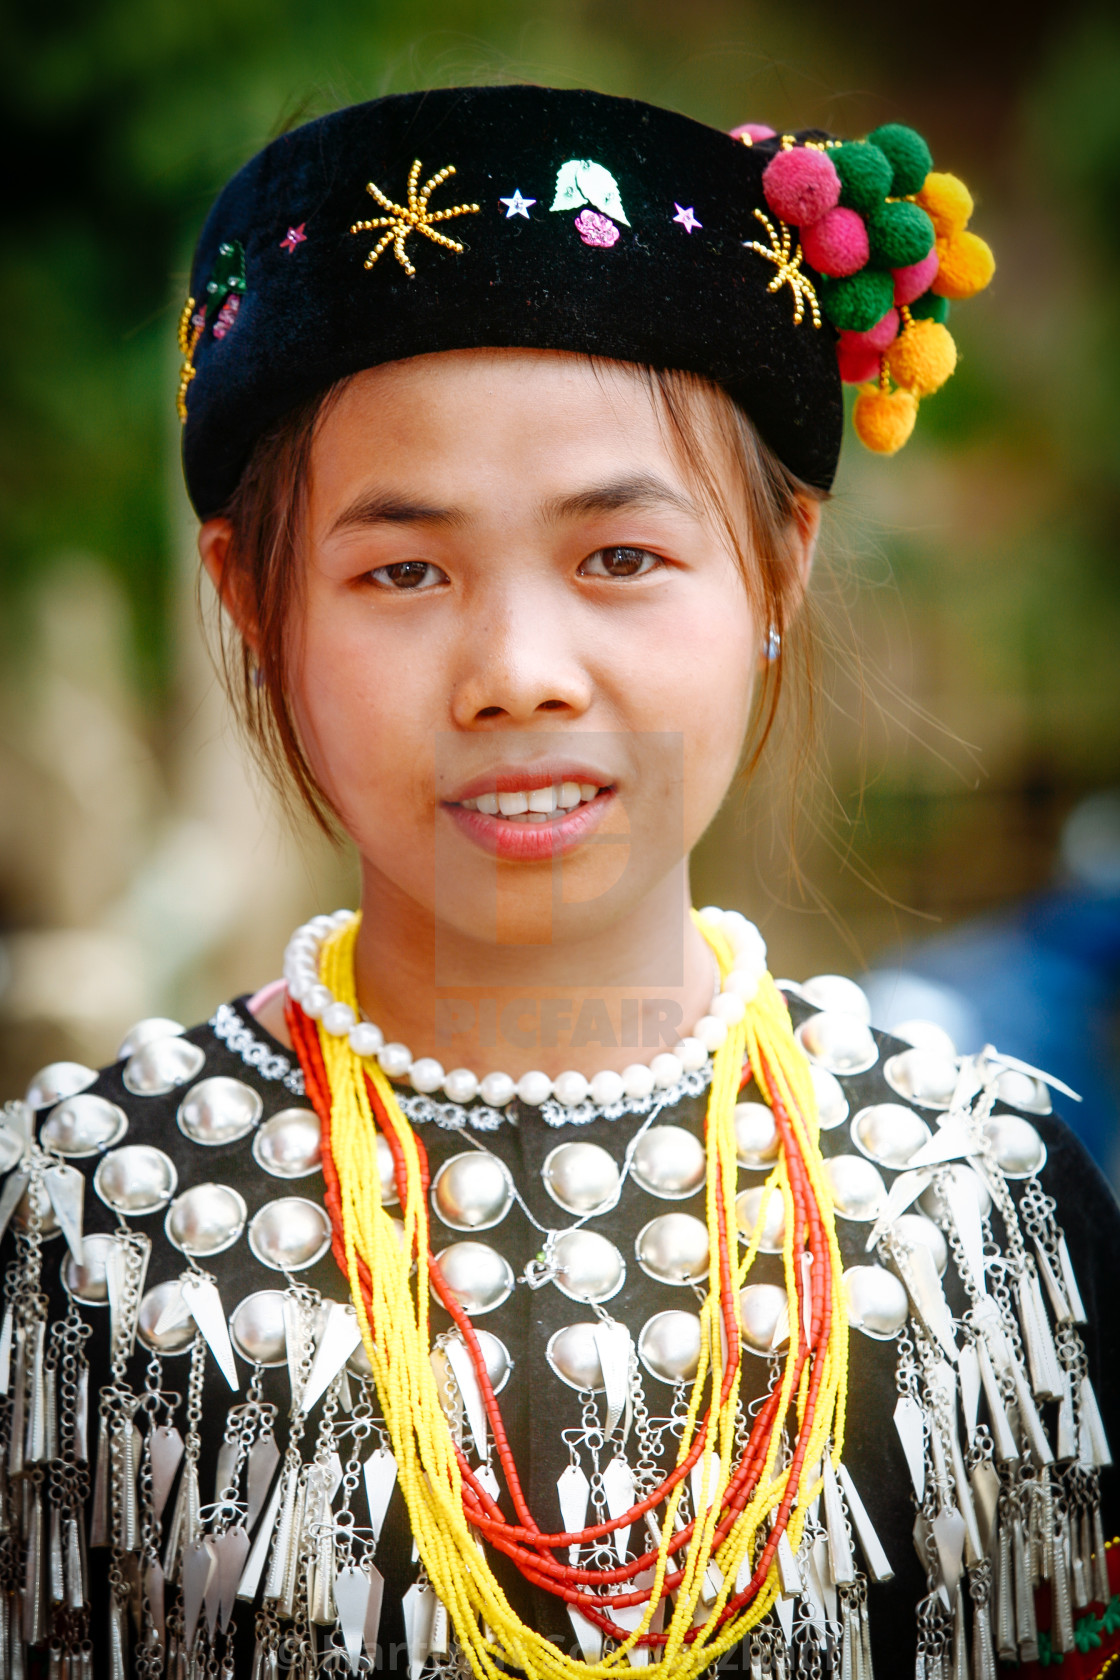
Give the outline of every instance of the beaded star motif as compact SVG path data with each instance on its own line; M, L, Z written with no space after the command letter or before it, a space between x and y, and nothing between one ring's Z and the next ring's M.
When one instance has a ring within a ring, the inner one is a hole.
M803 320L806 300L809 304L814 328L821 327L821 316L815 286L801 268L803 253L799 242L794 249L791 228L780 221L781 237L773 224L761 209L755 208L753 215L766 228L771 244L767 246L758 241L743 242L748 247L776 265L777 272L766 288L768 292L775 292L788 283L794 296L793 325L799 325Z
M422 163L417 159L412 164L407 181L407 204L402 206L389 199L375 183L367 183L366 190L387 213L382 217L354 222L350 229L351 233L382 229L386 230L366 258L364 266L371 269L391 243L398 261L411 278L416 271L406 252L405 246L410 233L419 232L432 241L460 254L464 248L461 243L438 231L433 224L471 213L478 213L481 207L476 203L463 203L447 209L429 211L428 202L433 191L457 171L454 166L445 166L417 189Z

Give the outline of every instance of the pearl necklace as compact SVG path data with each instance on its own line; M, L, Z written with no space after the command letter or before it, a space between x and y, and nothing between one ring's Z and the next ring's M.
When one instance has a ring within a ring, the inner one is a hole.
M735 954L735 963L692 1032L670 1050L656 1055L649 1064L635 1062L620 1072L603 1068L590 1079L574 1068L552 1078L536 1069L517 1078L496 1069L479 1079L469 1068L447 1070L434 1057L414 1057L406 1044L387 1041L375 1023L359 1019L351 1006L338 1000L320 980L319 948L329 936L352 922L356 913L348 909L313 918L293 933L285 951L283 972L291 998L332 1036L345 1037L358 1056L374 1056L388 1078L408 1083L421 1095L432 1095L442 1090L452 1103L468 1104L478 1095L489 1107L502 1108L515 1098L535 1108L552 1098L567 1108L589 1101L604 1108L625 1098L641 1100L676 1084L685 1073L703 1070L727 1037L729 1027L741 1020L766 971L766 946L756 926L739 913L709 906L696 913L703 923L724 933Z

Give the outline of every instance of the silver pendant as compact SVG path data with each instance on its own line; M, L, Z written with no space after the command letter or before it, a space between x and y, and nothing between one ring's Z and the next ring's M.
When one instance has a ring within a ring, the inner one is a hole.
M308 1412L333 1381L361 1340L361 1334L355 1309L351 1304L332 1301L327 1304L326 1317L301 1399L302 1410Z

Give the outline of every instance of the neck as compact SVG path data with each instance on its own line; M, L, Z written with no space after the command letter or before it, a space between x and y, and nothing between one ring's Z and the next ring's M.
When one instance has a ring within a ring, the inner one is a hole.
M538 944L501 943L476 937L432 916L373 871L363 872L363 919L355 951L355 975L360 1006L389 1039L407 1043L414 1056L432 1055L446 1068L466 1066L479 1076L499 1068L515 1077L536 1068L552 1077L569 1068L590 1075L603 1068L619 1070L671 1048L707 1010L718 981L709 949L691 921L687 864L683 863L634 906L613 919L590 917L569 936Z

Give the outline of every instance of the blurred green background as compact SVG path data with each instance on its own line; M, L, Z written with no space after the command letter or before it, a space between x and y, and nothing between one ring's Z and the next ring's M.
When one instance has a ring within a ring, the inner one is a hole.
M937 164L966 178L1000 265L991 291L953 314L962 363L949 387L923 405L915 441L893 462L869 457L850 439L836 497L820 601L836 647L820 715L828 771L801 825L796 876L785 865L785 785L780 768L730 804L698 856L697 899L737 903L763 923L778 970L794 974L903 962L927 936L1012 905L1054 881L1063 822L1081 799L1120 781L1120 612L1116 532L1120 500L1120 25L1106 8L844 5L764 0L131 0L6 0L0 18L6 200L0 223L0 611L0 1087L15 1093L33 1067L60 1054L105 1060L133 1016L159 1010L187 1021L276 972L285 933L299 916L351 893L350 865L309 834L282 830L231 736L197 620L193 528L177 478L174 333L193 239L223 180L280 127L355 99L437 83L523 79L589 85L666 104L725 128L749 119L861 135L883 120L908 120L929 138Z

